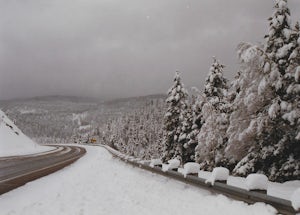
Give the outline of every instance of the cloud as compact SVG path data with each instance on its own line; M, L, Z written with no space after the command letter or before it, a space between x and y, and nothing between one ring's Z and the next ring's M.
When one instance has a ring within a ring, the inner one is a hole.
M11 1L0 1L0 99L56 94L86 96L92 96L102 98L111 98L132 96L155 93L164 93L171 83L175 70L181 70L185 86L196 86L201 88L210 65L212 56L217 56L227 67L226 75L231 78L234 74L236 69L236 60L235 47L240 41L262 42L268 27L267 19L272 13L272 2L256 0L229 0L225 1L217 0L149 0L54 0L50 1L42 0ZM300 6L297 0L290 0L289 4L292 12L293 21L300 19Z

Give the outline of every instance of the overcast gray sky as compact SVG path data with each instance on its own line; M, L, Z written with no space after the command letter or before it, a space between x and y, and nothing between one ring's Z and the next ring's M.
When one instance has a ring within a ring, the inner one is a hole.
M181 71L182 80L187 87L195 86L201 88L212 61L212 56L216 56L220 61L226 65L225 75L231 79L236 71L237 65L235 48L239 42L246 41L254 43L262 42L268 28L267 18L273 13L273 0L116 0L0 0L0 99L5 99L46 95L69 95L108 98L126 97L159 93L165 93L172 83L173 76L176 70ZM293 23L300 19L300 0L289 0Z

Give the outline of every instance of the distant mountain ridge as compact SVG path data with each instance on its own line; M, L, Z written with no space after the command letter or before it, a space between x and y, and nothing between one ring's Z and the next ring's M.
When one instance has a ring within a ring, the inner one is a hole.
M96 132L98 136L102 126L105 125L115 118L122 118L130 112L139 112L146 107L152 104L163 104L165 99L165 95L157 94L159 95L151 95L127 98L123 98L104 101L99 99L70 96L47 96L1 101L0 102L0 107L8 116L10 118L15 121L17 126L27 135L40 143L55 143L74 142L77 138L76 142L80 142L82 141L77 139L86 139L86 137L94 135Z
M26 98L21 98L4 100L0 100L0 105L6 103L18 102L39 101L59 101L80 102L85 102L104 103L108 103L106 104L115 103L119 103L131 101L139 101L147 99L153 99L166 98L166 95L162 94L152 94L150 95L138 96L122 98L110 99L103 99L90 97L74 96L55 95L41 96L32 97Z

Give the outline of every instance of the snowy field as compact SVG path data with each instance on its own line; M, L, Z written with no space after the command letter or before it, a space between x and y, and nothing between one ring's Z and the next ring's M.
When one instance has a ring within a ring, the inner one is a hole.
M126 214L130 215L139 214L148 215L159 214L203 214L207 215L212 214L236 214L240 215L245 214L275 214L275 209L263 203L257 203L253 205L247 205L246 203L229 199L222 195L214 195L207 191L203 190L136 168L130 166L114 158L102 147L87 147L87 155L75 163L53 174L29 183L22 187L0 196L0 201L1 215L40 215L45 214L54 215L93 215Z

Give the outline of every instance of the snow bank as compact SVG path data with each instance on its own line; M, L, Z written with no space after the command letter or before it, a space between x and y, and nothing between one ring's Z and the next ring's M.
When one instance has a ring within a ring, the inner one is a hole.
M21 130L17 128L17 127L0 109L0 156L7 156L24 155L29 154L38 153L50 150L53 148L51 147L41 146L34 142L29 138L27 136L23 134Z
M248 190L267 190L268 186L268 180L267 176L266 176L262 174L249 174L246 178L246 185Z
M291 197L291 200L293 208L297 211L300 210L300 188L299 188L297 189L293 192L293 193Z
M180 166L180 161L177 159L172 159L168 161L168 164L163 164L162 169L162 171L167 172L165 171L176 169Z
M193 162L189 162L185 164L184 163L184 167L182 171L181 172L184 176L185 177L189 174L198 174L198 173L200 170L200 164Z
M300 182L299 180L295 180L293 181L289 181L282 183L271 182L269 181L268 185L267 194L270 196L278 197L279 198L290 200L291 197L293 193L296 189L300 187Z
M162 165L162 163L161 159L152 159L149 166L153 168L155 166Z
M245 182L246 180L247 179L243 177L233 176L229 176L227 180L227 185L228 185L240 188L246 190L247 190L247 187Z
M229 176L229 170L227 168L221 167L218 167L214 168L210 178L209 178L204 182L207 183L212 183L210 184L214 185L215 181L227 181L227 180Z
M97 215L101 214L110 215L120 214L125 215L150 215L157 214L164 215L199 214L212 215L220 214L241 215L249 215L254 214L267 215L276 214L276 210L272 207L262 203L258 203L250 205L240 201L232 200L222 195L217 195L203 189L198 189L192 186L154 174L126 164L114 158L103 147L87 146L87 154L75 163L59 171L29 183L6 194L0 195L0 201L1 215Z

